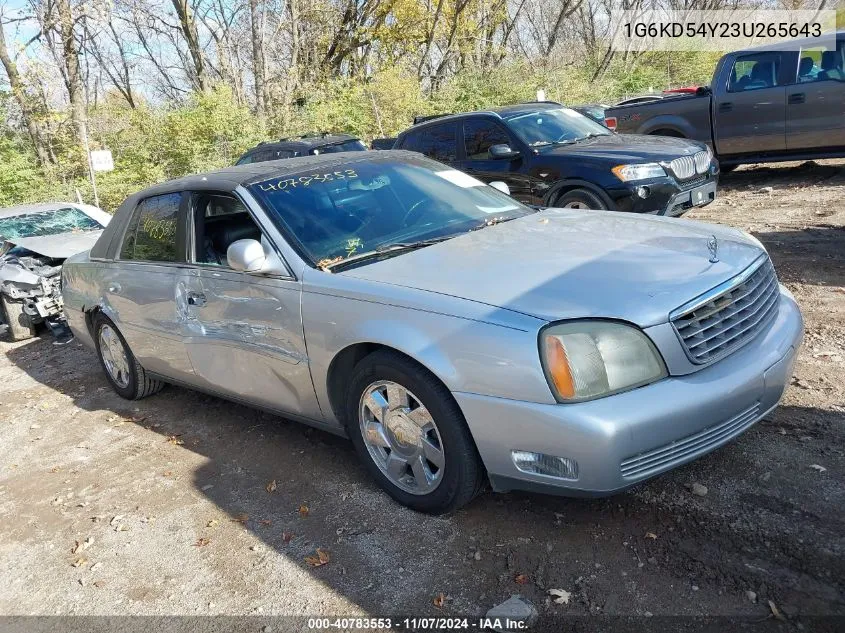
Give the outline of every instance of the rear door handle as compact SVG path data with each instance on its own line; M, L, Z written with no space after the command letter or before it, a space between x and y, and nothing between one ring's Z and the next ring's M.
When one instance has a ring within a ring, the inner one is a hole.
M794 93L789 95L788 102L790 104L800 104L805 103L806 99L805 93Z
M206 305L207 301L206 297L203 293L189 292L187 296L187 303L192 306L201 307Z
M728 112L732 111L733 107L733 106L732 102L724 102L719 105L719 112Z

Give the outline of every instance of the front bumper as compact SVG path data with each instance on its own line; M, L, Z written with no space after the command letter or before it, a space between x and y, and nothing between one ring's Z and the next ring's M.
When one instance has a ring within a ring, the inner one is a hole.
M718 183L718 172L714 166L708 174L681 183L670 176L643 182L625 183L607 191L618 211L622 211L678 217L692 208L705 206L715 200ZM643 199L637 192L642 188L646 188L649 195Z
M627 392L589 402L569 404L541 404L463 393L454 394L465 416L494 489L502 491L516 489L540 491L573 496L601 496L611 494L709 453L738 436L776 407L792 375L794 360L803 335L803 319L789 291L782 290L777 315L769 330L728 357L694 373L682 376L671 376L659 382ZM567 480L519 471L512 461L511 450L534 451L578 461L578 480Z

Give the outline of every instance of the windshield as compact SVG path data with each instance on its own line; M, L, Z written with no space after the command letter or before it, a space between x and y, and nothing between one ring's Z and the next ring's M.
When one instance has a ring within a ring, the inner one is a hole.
M596 135L607 135L611 133L608 129L576 111L569 108L560 108L513 115L505 118L512 130L528 145L534 147L574 141Z
M320 169L262 181L249 187L304 257L321 267L358 255L394 245L446 238L490 224L522 216L534 212L508 196L461 172L424 158L388 157L326 165Z
M0 218L0 240L34 237L98 230L103 229L102 225L80 210L75 208L62 208L54 210L29 213L8 217Z
M341 143L333 144L316 148L311 151L313 155L351 151L367 151L367 148L363 142L357 139L346 141Z

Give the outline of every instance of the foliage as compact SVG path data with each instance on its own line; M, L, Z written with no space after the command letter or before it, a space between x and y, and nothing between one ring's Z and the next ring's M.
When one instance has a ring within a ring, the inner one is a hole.
M593 79L595 64L537 66L524 62L507 63L485 72L468 69L445 81L436 92L427 95L419 78L396 65L373 73L365 80L336 77L318 79L299 87L305 103L277 108L270 120L261 120L234 98L231 88L220 85L208 91L192 93L186 100L156 106L143 102L132 108L117 93L110 93L89 110L90 148L109 148L114 155L115 171L96 174L100 205L112 212L127 195L159 181L232 165L241 153L262 140L318 131L345 131L365 139L395 135L407 127L415 115L473 110L535 99L537 90L543 88L548 99L569 103L608 102L628 94L709 80L718 55L700 53L671 54L649 53L632 60L614 59L599 80ZM8 117L0 116L7 123L0 134L0 206L47 199L75 199L77 189L85 201L93 202L93 193L82 156L69 133L55 135L53 147L58 157L58 166L46 172L38 167L27 134ZM67 119L67 113L59 111L52 116Z

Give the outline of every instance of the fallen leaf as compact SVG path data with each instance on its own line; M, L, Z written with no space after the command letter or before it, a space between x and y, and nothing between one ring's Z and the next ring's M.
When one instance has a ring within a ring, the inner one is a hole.
M268 526L272 525L272 521L270 520L268 520L264 519L266 520L261 520L259 521L260 525L264 526Z
M83 557L79 557L72 565L73 567L78 568L84 565L87 561L88 560Z
M71 551L71 553L75 554L79 552L83 551L93 544L94 540L89 535L83 543L78 542L80 541L75 541L75 544Z
M211 519L213 520L209 520L206 525L207 528L211 528L215 527L218 523L219 522L215 519Z
M176 434L172 435L168 435L166 441L169 443L176 445L182 445L185 443L184 442L181 438L180 440L181 434Z
M209 544L210 543L210 539L206 537L202 537L196 540L195 547L203 547Z
M824 467L820 465L816 464L811 464L809 467L821 473L821 472L825 472L827 469Z
M49 472L52 473L58 473L62 471L62 468L57 466L52 468L51 468Z
M248 521L249 517L246 513L241 513L232 518L231 520L235 522L240 522L238 523L244 524Z
M565 590L561 589L549 589L547 593L553 597L556 604L568 604L571 597L571 593Z
M93 583L94 586L98 588L102 588L107 583L103 582L105 581L99 580Z
M111 526L115 526L124 518L123 515L116 515L111 519L110 524Z
M529 577L525 574L519 574L515 575L514 580L516 583L521 585L526 584L529 582Z
M276 480L271 480L265 487L265 488L268 493L272 493L276 490L277 486Z
M655 533L651 532L647 532L645 535L645 538L654 539L655 541L658 537Z
M298 513L299 511L300 516L304 518L308 516L310 511L307 505L303 504L299 507Z
M445 602L447 598L445 594L441 592L433 599L433 605L439 609L443 607Z
M775 604L772 600L768 600L768 604L773 616L774 617L779 620L783 620L785 619Z
M163 476L167 477L171 477L173 474L174 473L170 470L163 472Z
M284 543L287 544L291 542L295 535L293 533L289 532L283 532L282 538Z
M309 566L314 567L319 567L324 565L328 563L330 559L329 554L324 550L320 548L316 548L316 556L306 556L305 561Z

